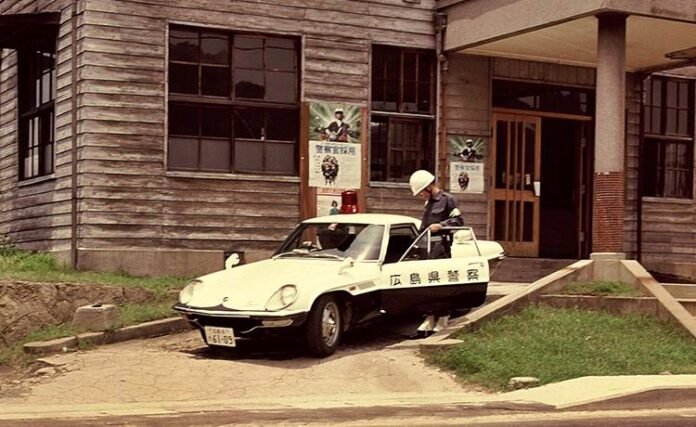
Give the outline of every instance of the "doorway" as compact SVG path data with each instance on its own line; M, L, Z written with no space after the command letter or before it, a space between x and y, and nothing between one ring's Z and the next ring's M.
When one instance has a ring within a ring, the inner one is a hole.
M511 256L522 257L567 258L582 258L589 255L590 243L587 230L591 230L590 179L592 175L590 134L591 118L545 113L514 112L509 110L494 112L493 140L491 146L492 175L490 194L491 235L494 240L499 241Z
M540 198L540 220L541 224L539 242L539 256L545 258L580 258L586 256L585 249L587 237L585 225L587 218L587 177L585 173L587 158L587 122L546 117L542 118L541 173L544 183Z

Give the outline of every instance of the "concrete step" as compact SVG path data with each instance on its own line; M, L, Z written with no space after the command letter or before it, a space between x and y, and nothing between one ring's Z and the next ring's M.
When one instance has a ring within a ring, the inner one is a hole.
M661 283L664 288L676 299L696 299L696 284L685 284L665 283Z
M504 282L532 283L552 273L577 261L573 259L556 259L534 258L521 258L511 257L502 260L497 266L492 267L492 273L491 281Z

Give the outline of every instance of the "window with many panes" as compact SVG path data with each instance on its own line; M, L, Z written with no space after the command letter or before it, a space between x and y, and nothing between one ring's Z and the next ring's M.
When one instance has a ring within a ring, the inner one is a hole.
M694 153L694 81L653 75L647 82L643 111L644 117L644 132L642 156L642 169L643 195L648 196L680 198L692 198L693 185Z
M54 103L56 88L55 54L51 52L43 52L31 49L18 50L18 93L19 131L18 135L19 179L24 180L48 175L54 172Z
M299 132L298 61L298 39L264 35L251 35L171 26L169 40L169 126L168 169L182 171L231 172L264 173L280 175L296 175Z
M370 152L371 174L371 181L407 181L411 173L418 169L434 170L435 58L434 52L426 50L405 49L385 46L374 46L372 58L372 107L370 131L371 148Z

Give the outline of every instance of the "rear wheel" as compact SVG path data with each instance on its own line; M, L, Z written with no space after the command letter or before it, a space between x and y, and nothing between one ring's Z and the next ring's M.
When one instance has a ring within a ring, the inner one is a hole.
M343 320L339 303L336 297L332 295L323 295L316 300L306 322L305 328L305 339L308 351L312 355L316 357L326 357L334 353L339 344L342 333Z

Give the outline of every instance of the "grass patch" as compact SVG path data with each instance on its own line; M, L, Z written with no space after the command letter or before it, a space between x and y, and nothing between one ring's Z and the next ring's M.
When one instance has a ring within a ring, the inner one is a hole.
M658 374L666 370L675 374L696 373L696 347L694 340L672 325L649 317L633 315L623 316L614 316L604 312L585 311L574 309L559 309L542 306L531 306L518 313L486 323L477 332L460 334L457 338L462 339L463 343L449 350L432 352L427 356L430 361L454 372L462 379L496 390L506 389L510 377L523 376L535 376L543 384L592 375L621 375Z
M620 296L637 297L645 295L641 291L626 283L615 281L591 281L589 282L574 282L567 285L560 293L566 295L580 295L603 296Z
M33 332L21 340L10 347L5 349L0 349L0 365L13 365L26 364L36 357L23 352L23 345L30 342L39 341L44 341L76 335L81 332L76 329L69 324L63 324L61 325L50 325ZM119 312L119 320L114 329L166 318L174 316L176 314L171 308L173 301L161 299L155 301L137 304L130 304L116 305ZM89 349L91 345L84 346L82 344L79 349Z
M113 285L127 287L143 288L151 291L156 298L163 297L170 290L182 287L189 279L180 277L136 277L120 272L75 271L65 264L60 262L50 254L44 253L36 253L17 249L8 244L0 245L0 279L42 282L56 282Z

